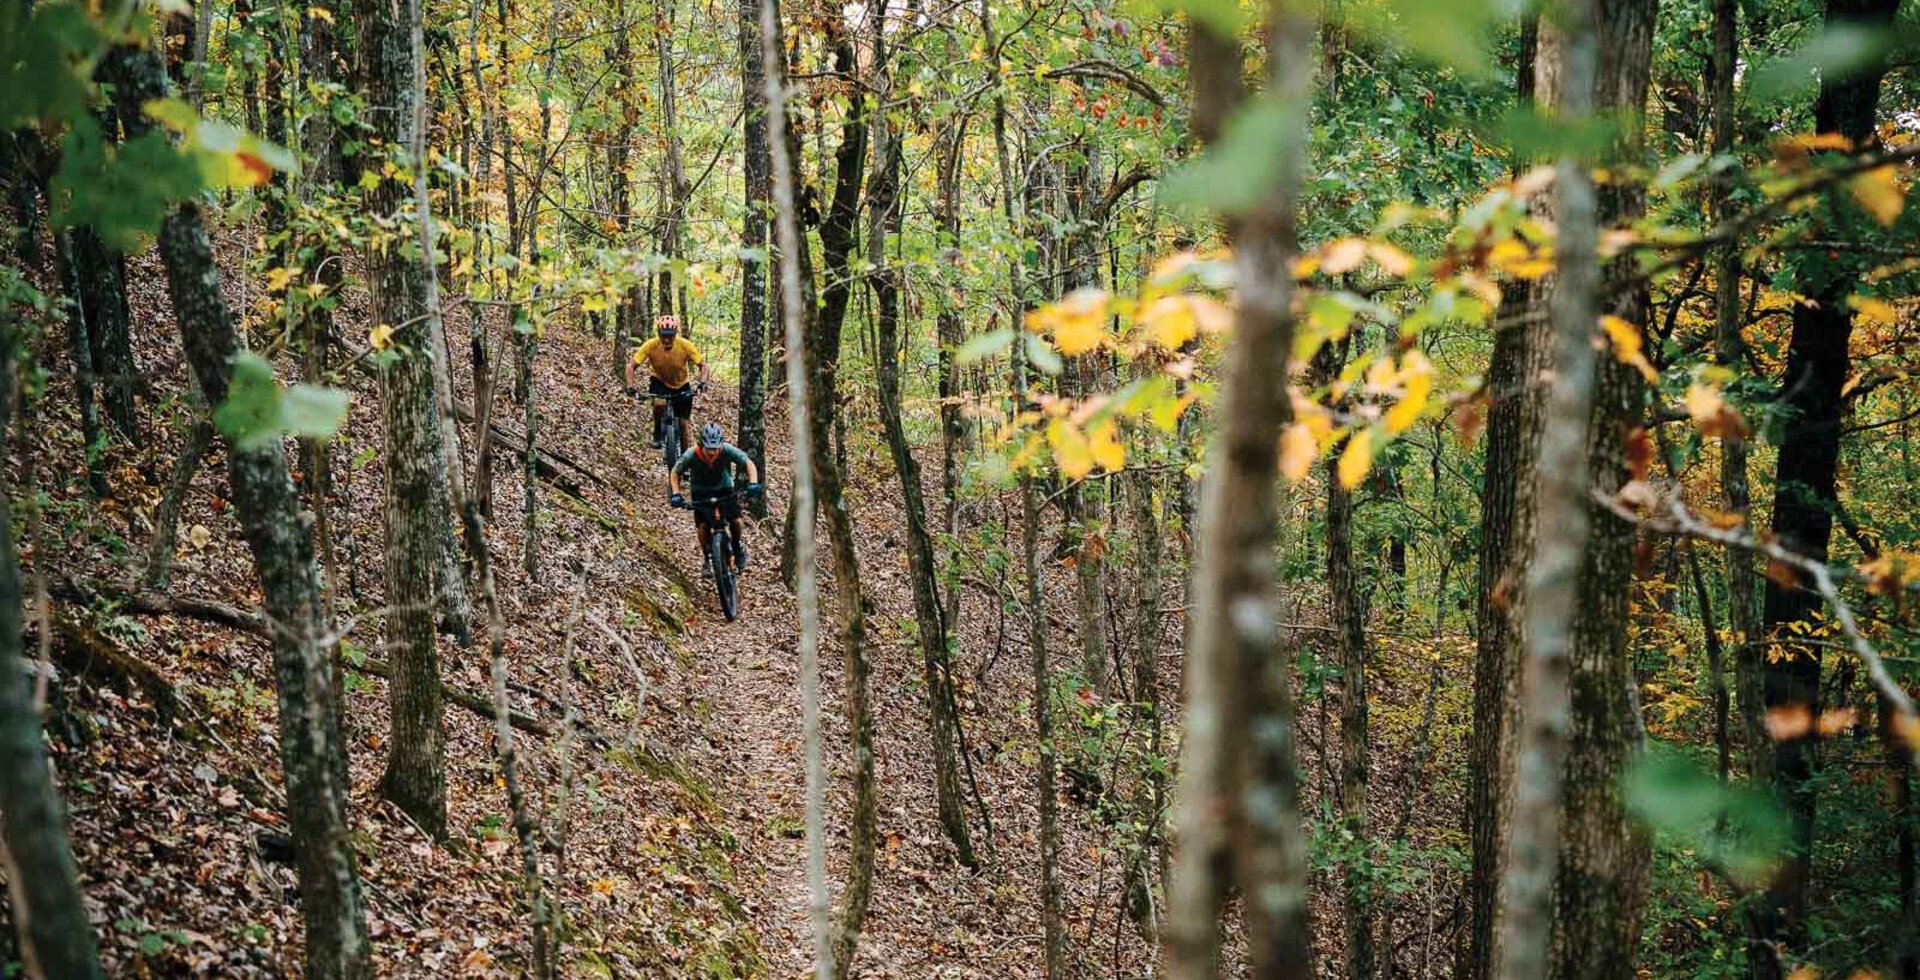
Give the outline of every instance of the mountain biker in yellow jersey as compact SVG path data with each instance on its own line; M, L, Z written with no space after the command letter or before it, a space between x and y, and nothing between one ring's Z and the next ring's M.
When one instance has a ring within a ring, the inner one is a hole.
M735 567L743 571L749 562L742 532L742 510L734 485L734 471L745 470L747 494L759 494L762 490L756 466L748 455L725 440L724 433L719 424L710 422L701 427L699 444L685 452L672 468L669 477L672 507L689 507L689 494L695 502L718 501L722 516L727 520L733 545ZM704 508L695 511L699 545L703 556L709 554L709 528L701 518ZM713 575L710 559L703 557L703 577Z
M679 423L682 446L693 446L692 415L696 381L703 389L710 379L709 368L697 347L689 341L678 339L679 321L674 315L661 315L655 319L656 337L641 345L626 368L626 384L629 395L636 392L636 377L641 365L645 364L649 373L649 394L652 400L653 446L660 447L660 421L670 398ZM696 379L691 369L696 367L699 371Z

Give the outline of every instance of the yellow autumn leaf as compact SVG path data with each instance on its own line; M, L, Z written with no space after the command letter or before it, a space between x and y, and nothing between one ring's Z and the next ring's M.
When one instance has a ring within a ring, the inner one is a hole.
M1190 309L1181 296L1165 296L1154 300L1141 311L1138 321L1152 342L1167 350L1177 350L1198 334L1198 326Z
M286 289L291 279L303 270L299 268L276 267L268 271L266 288L270 292L278 292Z
M1056 463L1062 475L1071 480L1077 480L1085 477L1093 470L1096 461L1085 434L1077 427L1062 419L1053 419L1047 427L1047 440L1053 451Z
M1620 362L1636 368L1649 382L1657 382L1658 374L1645 357L1641 332L1637 326L1617 316L1609 314L1601 317L1600 322L1611 341L1615 358Z
M1367 254L1384 272L1397 277L1405 277L1412 271L1413 263L1412 257L1396 246L1386 243L1376 242L1367 246Z
M1402 376L1405 392L1399 401L1385 414L1384 423L1389 434L1398 435L1418 421L1425 409L1432 391L1432 366L1419 351L1412 351L1403 359Z
M1119 439L1116 423L1110 416L1089 427L1086 433L1091 454L1102 470L1116 472L1124 468L1126 460L1126 448Z
M1368 243L1364 239L1349 237L1336 240L1323 248L1321 252L1321 270L1330 275L1337 275L1354 270L1366 256Z
M1549 248L1532 249L1517 239L1506 239L1496 243L1488 252L1488 262L1497 270L1519 279L1530 280L1541 278L1554 270L1554 256Z
M306 10L307 16L311 18L323 21L330 24L335 22L333 13L325 7L315 6L309 6Z
M1890 164L1860 174L1848 182L1848 188L1855 201L1883 226L1892 226L1904 208L1904 194L1898 182L1896 167Z
M1373 458L1371 449L1372 433L1370 429L1362 429L1352 434L1337 464L1336 473L1340 485L1346 489L1353 489L1364 479L1372 466Z
M391 345L394 329L391 325L381 324L371 329L368 336L370 346L375 350L385 350Z
M1110 297L1106 292L1096 289L1084 289L1075 291L1056 303L1045 306L1028 314L1027 323L1029 329L1038 332L1052 332L1055 347L1064 355L1072 356L1090 351L1098 347L1105 338L1105 323Z
M1856 295L1849 297L1848 303L1858 314L1862 322L1872 326L1891 327L1895 325L1898 317L1897 309L1886 300L1875 297Z
M1318 456L1319 446L1314 434L1306 424L1296 422L1286 427L1282 434L1280 448L1280 468L1283 476L1289 483L1298 483L1305 479Z

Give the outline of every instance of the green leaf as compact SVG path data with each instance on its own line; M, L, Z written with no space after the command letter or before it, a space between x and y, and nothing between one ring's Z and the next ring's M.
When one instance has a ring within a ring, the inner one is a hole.
M1058 375L1063 369L1064 365L1059 355L1040 337L1030 333L1024 335L1028 360L1037 370L1049 375Z
M1751 886L1762 882L1788 844L1789 823L1769 792L1749 786L1723 785L1717 778L1673 748L1656 742L1636 760L1624 777L1623 787L1629 809L1649 827L1679 839L1684 845L1696 848L1704 859Z
M1798 51L1763 65L1756 71L1749 91L1756 100L1769 100L1790 94L1821 79L1844 78L1875 62L1888 47L1891 31L1850 24L1836 24L1829 27Z
M955 366L967 366L1007 349L1013 341L1014 333L1013 329L1001 329L970 338L955 351L953 357Z
M281 393L271 365L257 354L243 353L234 358L232 376L227 397L215 411L213 417L217 427L239 449L259 448L281 435L279 427Z
M313 439L331 439L346 419L351 395L344 390L301 384L289 388L281 400L281 425L288 431L300 436Z
M1257 205L1273 185L1284 142L1304 137L1296 113L1276 99L1262 98L1241 109L1228 122L1223 136L1202 158L1175 171L1165 185L1165 200L1176 206L1194 206L1228 213L1245 212Z

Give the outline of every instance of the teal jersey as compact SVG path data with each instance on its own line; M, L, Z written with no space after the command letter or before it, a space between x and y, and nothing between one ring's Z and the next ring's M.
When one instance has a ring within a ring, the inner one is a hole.
M679 476L684 487L694 496L710 496L734 489L734 472L737 468L744 474L750 462L749 456L731 443L723 445L711 464L702 458L698 449L687 449L673 467L673 473Z

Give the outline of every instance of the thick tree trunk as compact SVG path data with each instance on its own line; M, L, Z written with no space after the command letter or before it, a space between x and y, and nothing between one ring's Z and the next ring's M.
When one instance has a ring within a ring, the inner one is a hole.
M757 0L739 0L739 45L742 80L744 129L744 212L741 241L742 250L755 253L742 261L737 443L765 474L765 438L767 290L766 272L770 258L768 216L770 188L770 154ZM756 519L768 517L765 496L754 496L748 503Z
M305 928L305 969L310 980L371 977L373 971L347 809L349 788L345 752L334 711L331 672L319 647L323 625L308 517L300 512L283 450L276 442L254 447L227 446L230 496L257 569L268 616L275 622L274 653L281 755ZM216 406L225 401L240 343L223 296L210 243L198 205L188 201L163 220L157 241L185 351L206 404ZM151 127L140 107L165 93L165 76L156 54L142 50L110 58L107 67L114 82L117 107L130 139Z
M1819 281L1803 281L1797 289L1809 299L1794 305L1782 390L1781 414L1786 419L1777 462L1770 532L1788 548L1817 562L1827 559L1837 501L1837 477L1854 315L1846 300L1856 283L1853 273L1837 268ZM1774 742L1774 785L1791 819L1792 836L1788 851L1767 890L1767 907L1759 924L1762 942L1792 942L1802 937L1814 839L1818 770L1815 725L1806 731ZM1779 582L1770 577L1765 585L1761 632L1771 646L1762 662L1763 700L1768 712L1799 709L1820 713L1821 652L1819 646L1792 642L1788 624L1811 623L1823 602L1804 580L1789 575ZM1863 144L1874 138L1875 111L1886 63L1879 56L1849 73L1824 74L1815 112L1816 131ZM1827 24L1877 32L1889 31L1899 0L1828 0Z
M1288 678L1281 644L1276 580L1278 436L1291 411L1282 385L1292 336L1290 263L1297 248L1295 207L1301 187L1312 58L1307 54L1312 31L1293 4L1275 3L1270 11L1272 88L1288 118L1272 185L1261 204L1248 213L1227 216L1239 278L1235 334L1227 357L1218 413L1221 424L1200 506L1187 671L1187 712L1177 824L1182 849L1170 890L1167 943L1169 976L1181 980L1213 976L1218 945L1218 916L1231 881L1249 898L1243 907L1253 976L1291 980L1311 975L1305 834L1300 823ZM1196 133L1209 141L1243 100L1240 42L1196 20L1189 28Z
M29 978L88 980L102 976L93 929L87 914L65 822L65 812L43 738L40 706L33 702L37 668L23 657L22 580L14 546L10 480L0 467L0 825L4 830L4 846L0 848L0 868L6 872L22 967ZM9 446L15 383L16 324L4 322L0 324L0 447Z
M1636 527L1592 500L1589 494L1613 495L1630 477L1627 460L1629 436L1643 421L1646 387L1636 369L1611 356L1598 360L1587 434L1586 486L1580 487L1589 533L1580 564L1569 655L1572 728L1563 785L1552 970L1555 977L1627 980L1635 975L1632 957L1595 957L1593 949L1638 949L1651 860L1651 840L1640 821L1628 812L1621 776L1641 750L1642 728L1628 634ZM1651 82L1652 46L1657 9L1656 0L1597 0L1593 17L1599 48L1594 106L1597 112L1637 121L1644 111ZM1611 297L1602 310L1641 328L1651 317L1651 294L1631 258L1614 261L1606 270L1602 295ZM1629 226L1645 216L1645 186L1630 178L1616 178L1599 191L1598 217L1602 227ZM1639 159L1638 123L1625 126L1620 158Z
M133 358L129 313L127 304L124 255L109 247L91 228L78 228L72 232L72 244L83 302L93 369L99 385L100 403L113 430L123 439L134 440L139 436L135 404L136 369Z
M370 258L376 321L395 326L391 357L382 372L386 615L384 636L393 668L389 686L390 736L381 792L434 838L446 836L445 733L434 619L443 579L443 539L449 527L440 504L448 488L433 463L442 453L429 345L433 342L425 302L425 256L410 260L399 248L388 248ZM367 62L365 87L372 102L395 109L375 116L376 128L388 146L398 152L413 144L414 100L426 97L412 88L412 50L403 8L376 2L362 7L361 38ZM396 177L382 181L373 198L375 211L404 222L413 196L407 182Z

